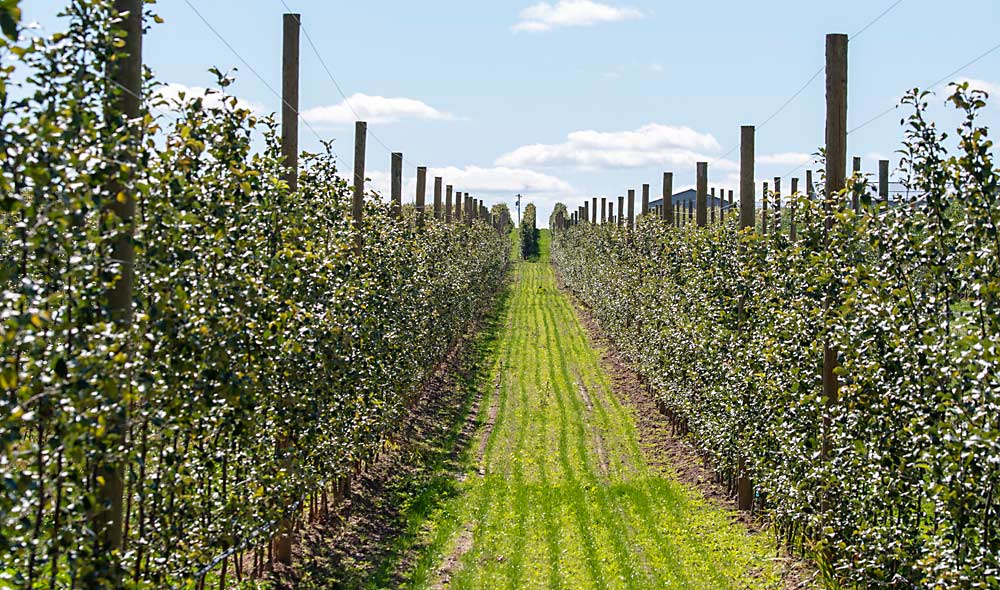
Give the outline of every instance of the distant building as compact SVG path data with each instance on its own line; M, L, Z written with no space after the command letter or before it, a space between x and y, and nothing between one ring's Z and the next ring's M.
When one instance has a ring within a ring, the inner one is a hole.
M688 190L677 193L672 196L672 205L680 204L682 209L689 206L694 207L696 202L697 193L695 189L688 189ZM724 200L717 197L713 197L710 192L706 200L708 208L728 207L728 200ZM662 205L664 199L660 198L649 202L650 210L656 209Z

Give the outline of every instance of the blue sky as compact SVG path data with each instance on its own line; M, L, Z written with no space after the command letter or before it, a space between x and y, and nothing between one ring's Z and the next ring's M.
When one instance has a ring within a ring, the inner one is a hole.
M849 124L852 128L892 106L908 88L933 83L1000 43L1000 3L995 0L901 0L845 0L834 2L704 0L696 3L637 0L496 0L492 1L284 0L293 11L301 13L303 25L355 111L368 118L370 131L394 151L404 152L407 198L411 199L415 166L424 165L458 190L469 191L488 202L509 202L518 191L539 206L540 220L547 221L553 203L563 200L573 209L588 196L617 196L648 182L657 196L663 171L673 171L677 191L694 183L695 160L710 161L710 186L734 188L738 152L723 157L738 141L740 124L761 124L823 66L825 33L855 33L892 6L890 11L850 43ZM160 0L153 8L166 22L153 27L146 41L145 59L160 80L181 89L211 85L210 67L241 70L232 92L264 112L277 111L279 101L206 26L184 0ZM270 86L280 90L282 0L189 0ZM820 74L789 106L757 132L758 182L791 171L823 142L824 82ZM321 137L333 139L344 169L351 167L354 116L303 36L301 110ZM864 157L865 171L875 171L878 157L891 157L901 140L900 113L891 113L849 136L849 153ZM956 75L1000 94L1000 49ZM39 22L44 33L59 29L55 15L65 0L22 0L25 20ZM389 152L371 135L368 142L368 171L378 189L388 184ZM316 150L319 145L310 128L302 127L302 148ZM985 123L1000 119L1000 97L986 109ZM952 127L955 119L938 106L941 123ZM944 103L943 85L934 104Z

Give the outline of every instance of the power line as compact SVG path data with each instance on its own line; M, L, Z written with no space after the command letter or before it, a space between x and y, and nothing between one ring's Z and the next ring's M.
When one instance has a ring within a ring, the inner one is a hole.
M326 74L334 86L348 108L359 122L363 119L360 115L354 108L346 94L333 74L331 69L322 56L308 31L299 18L298 23L308 44L319 61ZM367 133L391 155L394 151L373 131L368 128ZM290 13L294 12L285 0L279 0L286 10Z
M980 54L971 60L930 84L925 86L926 89L931 90L937 87L944 82L949 80L967 68L975 64L1000 49L1000 42L986 51ZM896 110L897 106L893 105L858 125L848 131L848 135L856 132L866 127ZM788 176L807 165L813 158L809 159L788 172L783 176Z
M819 68L809 79L776 110L767 117L763 122L756 126L758 130L764 127L781 113L813 83L825 70L825 65ZM897 0L868 22L854 34L850 36L850 40L855 40L859 37L905 0ZM738 146L735 146L727 152L713 161L713 164L725 158L736 150Z
M297 114L304 125L314 134L318 141L324 142L323 138L312 126L308 121L301 117L301 113L289 104L280 93L276 91L270 83L250 65L250 64L233 46L206 18L192 3L191 0L184 0L189 7L199 18L205 25L249 70L273 94L280 100L283 105L289 107ZM331 150L336 160L338 155Z
M937 87L944 82L948 81L954 76L1000 49L1000 42L978 56L929 85L924 86L927 90L931 90ZM864 128L887 115L896 110L897 106L894 105L848 131L848 135Z
M850 36L850 40L855 40L880 20L902 2L904 0L897 0L876 17L864 26L857 32Z

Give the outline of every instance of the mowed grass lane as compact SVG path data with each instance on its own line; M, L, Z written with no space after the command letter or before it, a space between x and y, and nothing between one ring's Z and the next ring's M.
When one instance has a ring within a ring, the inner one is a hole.
M541 260L517 263L512 291L500 335L490 353L492 372L482 375L481 442L474 442L468 454L469 472L459 493L430 518L425 551L411 576L413 587L454 588L683 588L687 589L768 588L781 586L772 558L774 551L768 540L731 521L731 516L703 501L698 492L649 467L641 451L633 418L614 396L610 382L567 297L558 290L548 258L548 233L543 231Z

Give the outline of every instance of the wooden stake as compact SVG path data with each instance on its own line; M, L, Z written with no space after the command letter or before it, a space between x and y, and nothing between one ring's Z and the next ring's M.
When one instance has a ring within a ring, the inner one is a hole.
M697 181L696 204L696 222L699 228L707 225L707 211L708 179L708 162L697 162Z
M796 213L797 203L799 196L799 178L792 178L791 183L791 187L790 216L790 240L795 241L797 237L796 218Z
M416 224L419 229L424 226L424 216L426 192L426 179L427 167L417 167L417 174L415 204L416 212Z
M878 193L881 202L888 204L889 202L889 176L890 160L879 160L879 168Z
M285 179L291 191L297 191L298 169L299 91L300 31L300 14L283 14L282 92L281 127L281 149L286 172Z
M633 230L635 226L635 192L631 189L628 193L628 227ZM643 215L648 214L649 204L649 184L643 184L642 201L643 204L642 209Z
M782 221L781 216L782 212L781 189L781 177L774 177L774 221L773 225L775 234L780 235L782 231Z
M710 189L710 207L709 205L710 213L710 223L714 225L715 221L715 210L716 194L716 190L714 187Z
M443 180L441 177L434 177L434 216L435 220L442 220L442 202Z
M401 215L402 199L402 183L403 157L403 153L391 153L391 214L392 218L399 219Z
M755 181L754 177L755 153L755 126L741 126L741 157L740 180L740 220L739 225L740 229L756 227L755 200Z
M445 194L446 192L445 203L445 224L452 224L453 210L453 186L447 184Z
M367 127L366 123L358 121L356 126L354 165L353 222L359 249L362 242L362 228L364 201L365 179L366 135Z
M762 234L768 234L769 195L768 184L765 180L763 184L762 207Z
M127 333L131 328L133 320L134 250L133 242L136 206L136 197L131 186L113 180L106 187L109 197L105 209L112 227L119 229L111 244L110 259L116 262L117 277L106 291L108 310L116 332ZM109 97L111 117L110 125L116 128L142 116L143 48L143 6L141 0L114 0L114 10L123 17L119 24L124 46L120 48L121 58L111 62L109 74L116 84ZM122 572L117 553L124 545L124 466L116 457L98 454L94 472L99 479L93 522L97 534L95 546L96 554L107 561L110 568L109 577L116 586L120 585ZM128 421L126 395L130 388L125 381L117 382L107 394L113 404L111 411L104 413L109 443L124 442L128 431ZM127 162L130 176L136 164L126 150L122 152L122 162ZM124 353L131 357L131 349L125 346ZM135 144L139 144L142 137L133 137Z
M832 230L834 218L834 199L846 187L847 140L848 43L848 37L844 34L829 34L826 39L826 93L827 101L826 134L825 216L826 244L829 248L829 234ZM839 400L839 381L835 372L838 353L827 339L824 347L823 370L823 390L828 409L823 418L823 442L821 452L823 459L828 458L830 447L829 435L830 423L829 413Z
M661 213L664 220L668 220L668 215L672 215L675 209L673 205L673 190L672 186L673 176L671 172L666 172L663 174L662 195L662 204Z

